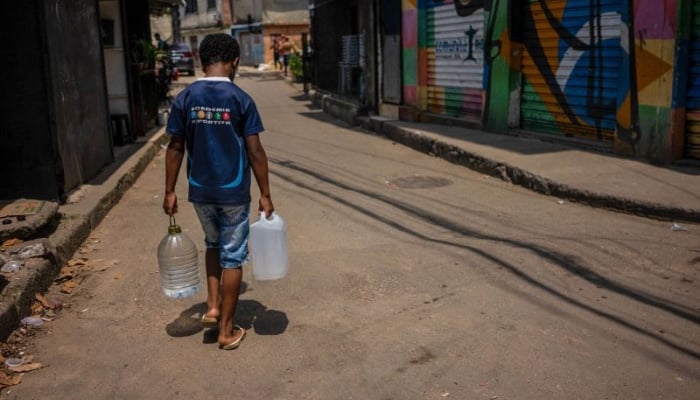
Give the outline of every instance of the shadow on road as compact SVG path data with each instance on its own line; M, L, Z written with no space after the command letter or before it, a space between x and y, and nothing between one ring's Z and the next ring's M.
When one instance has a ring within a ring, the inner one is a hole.
M269 309L258 301L245 299L239 299L235 315L235 323L247 330L253 329L256 334L261 335L279 335L285 332L289 324L289 321L285 313L281 311ZM185 310L174 320L166 325L165 329L167 334L172 337L180 337L191 336L203 331L200 318L207 310L206 302L201 302L193 305ZM213 343L217 341L218 329L215 328L204 331L203 343ZM247 286L244 281L241 288L241 294L245 293Z
M271 163L297 173L303 174L341 189L362 195L387 204L394 208L407 213L419 219L467 237L506 244L518 248L525 249L566 271L576 275L587 281L641 303L676 316L690 322L700 325L700 317L692 308L675 303L613 281L601 275L578 261L576 257L533 243L524 242L485 234L463 226L454 221L398 200L335 180L321 173L289 161L270 159ZM562 301L649 338L696 359L700 359L700 352L677 343L659 333L652 331L625 319L587 304L541 281L504 259L476 247L427 236L396 221L378 214L371 210L362 207L316 185L311 186L293 176L277 169L270 173L298 187L321 195L383 223L392 228L425 241L467 250L503 268L518 278Z

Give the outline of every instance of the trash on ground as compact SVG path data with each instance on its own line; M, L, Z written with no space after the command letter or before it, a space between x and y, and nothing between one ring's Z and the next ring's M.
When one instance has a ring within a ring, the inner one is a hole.
M11 371L20 373L29 372L38 369L42 368L42 364L38 363L28 363L15 367L8 367Z
M565 203L565 201L563 200L559 200L556 202L560 205L566 204Z
M0 269L0 271L8 273L16 272L20 271L23 266L24 262L16 260L11 260L3 265Z
M7 358L4 363L7 367L11 368L20 366L25 363L23 358L16 358L12 357L14 358Z
M675 223L673 223L671 227L671 230L674 231L688 231L689 229L679 224Z
M42 318L34 316L29 316L31 317L26 317L21 320L21 324L24 326L36 327L40 327L44 324L44 320Z
M62 304L58 301L44 297L41 293L37 292L35 294L35 299L45 308L53 310L62 308Z
M36 243L31 245L22 248L17 254L20 259L25 259L37 257L41 257L48 253L43 243Z

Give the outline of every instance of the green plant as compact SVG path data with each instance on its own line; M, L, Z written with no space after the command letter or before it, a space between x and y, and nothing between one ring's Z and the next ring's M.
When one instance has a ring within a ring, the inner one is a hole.
M145 39L138 39L133 45L131 49L132 63L144 63L147 68L154 68L157 55L157 51L155 47L151 42Z
M303 76L303 66L302 59L300 55L296 53L292 53L289 60L289 69L293 76L299 77Z

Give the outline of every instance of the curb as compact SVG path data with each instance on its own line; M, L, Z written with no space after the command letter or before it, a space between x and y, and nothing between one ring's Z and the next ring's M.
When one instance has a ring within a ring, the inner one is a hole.
M499 161L486 158L453 145L392 124L392 120L381 117L368 117L360 120L362 127L413 149L433 156L442 158L450 162L528 189L535 192L603 209L657 219L700 223L700 210L675 207L594 192L569 186L538 175L518 167Z
M45 240L50 251L49 259L43 258L28 259L26 267L3 288L0 294L0 340L4 340L20 325L21 319L29 314L36 292L44 292L49 288L62 265L70 259L84 241L138 178L157 154L161 146L167 143L169 138L165 133L164 128L160 128L132 155L112 173L103 183L96 187L100 188L74 204L61 205L58 211L61 216L61 220L57 229Z

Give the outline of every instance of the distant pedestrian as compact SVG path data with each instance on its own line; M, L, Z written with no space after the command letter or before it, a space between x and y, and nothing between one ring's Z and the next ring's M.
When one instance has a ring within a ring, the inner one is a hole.
M167 42L162 39L159 33L157 33L153 36L156 40L156 49L159 50L167 50L168 48Z
M242 279L242 267L248 260L248 241L250 205L251 168L260 191L259 209L269 218L274 210L270 194L267 157L258 135L264 128L253 99L233 82L239 62L240 50L238 42L228 34L213 34L205 37L200 46L200 57L205 75L183 90L176 98L172 107L166 131L171 136L166 155L165 197L162 205L166 214L173 215L178 209L175 187L181 164L187 151L187 175L189 183L189 201L193 203L205 234L207 289L208 287L207 310L201 321L204 327L219 327L218 339L219 347L226 350L237 349L247 332L233 322Z
M284 75L287 76L290 57L294 49L294 46L289 37L285 35L281 35L280 54L283 60Z
M280 54L281 45L280 40L278 36L273 36L273 41L271 46L269 47L272 49L273 53L273 63L275 70L281 70L283 67L283 63Z

